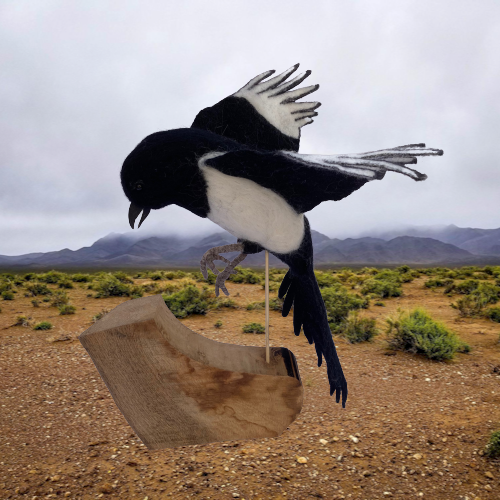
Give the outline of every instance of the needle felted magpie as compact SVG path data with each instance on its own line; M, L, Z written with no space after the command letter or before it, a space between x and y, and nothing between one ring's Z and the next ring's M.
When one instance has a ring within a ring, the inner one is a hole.
M337 354L328 322L326 310L313 270L313 251L309 223L304 214L324 201L343 199L371 180L382 179L387 171L398 172L420 182L427 177L405 165L417 163L417 156L443 155L442 150L425 148L425 144L414 144L360 154L322 155L298 154L301 127L312 122L320 102L296 102L301 98L317 90L319 85L296 88L309 75L308 71L288 79L298 69L298 64L279 75L269 79L274 70L264 72L251 80L237 92L198 114L191 127L154 133L145 138L125 159L121 172L121 182L125 194L130 201L129 218L131 228L142 211L139 227L151 210L175 204L201 217L208 218L237 237L238 243L215 248L206 252L201 261L202 272L207 279L207 266L217 275L216 294L221 290L228 296L225 281L247 254L267 250L290 267L279 288L279 297L284 299L282 316L287 316L293 304L293 325L296 336L302 330L310 344L315 343L319 367L325 357L331 395L336 391L336 403L341 399L344 408L347 397L347 385ZM224 271L219 272L213 263L216 259L228 263ZM239 251L238 257L230 261L219 253Z

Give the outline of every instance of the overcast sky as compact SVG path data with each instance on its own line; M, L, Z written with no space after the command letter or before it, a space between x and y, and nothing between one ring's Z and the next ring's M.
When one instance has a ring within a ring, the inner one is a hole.
M122 191L118 174L125 157L144 136L156 131L189 126L198 111L237 91L252 77L268 69L284 70L297 62L313 72L308 82L322 85L315 97L323 103L315 123L302 129L301 153L351 153L420 142L444 150L444 157L421 159L417 168L430 176L426 182L416 182L402 175L388 173L382 181L371 182L342 202L325 202L308 214L312 227L330 236L347 237L369 230L407 224L450 224L488 228L500 227L500 2L496 0L461 1L408 0L222 1L27 1L1 1L0 7L0 254L8 255L86 246L110 232L129 232L127 213L129 204ZM159 230L176 233L206 233L218 229L215 225L175 206L152 212L140 231Z

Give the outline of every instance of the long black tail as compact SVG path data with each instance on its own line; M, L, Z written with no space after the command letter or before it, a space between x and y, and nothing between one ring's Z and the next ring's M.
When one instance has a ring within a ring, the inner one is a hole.
M290 267L281 284L278 294L280 298L284 298L282 315L286 318L293 304L293 322L295 335L299 335L302 327L309 344L315 344L316 351L318 358L318 368L322 363L322 355L327 363L327 372L330 385L330 395L336 394L337 404L342 396L342 405L344 409L348 394L347 385L337 353L328 322L326 308L313 270L312 245L308 221L305 219L306 224L304 240L298 251L287 255L276 255L282 260L287 263Z

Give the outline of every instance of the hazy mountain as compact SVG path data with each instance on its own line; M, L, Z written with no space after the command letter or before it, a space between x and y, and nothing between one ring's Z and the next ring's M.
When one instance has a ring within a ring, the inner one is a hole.
M384 240L390 240L400 236L412 236L420 238L431 238L442 242L451 244L468 251L476 255L495 255L500 256L500 229L461 228L453 225L417 226L411 226L380 232L370 232L369 235L377 237Z
M357 238L337 239L312 230L312 237L315 253L315 263L321 265L333 264L380 265L405 263L426 265L500 263L500 229L487 230L472 228L461 228L452 225L448 226L414 227L407 228L408 234L400 235L398 230ZM106 268L129 267L137 268L180 267L197 267L202 256L208 249L236 242L236 238L227 232L221 231L204 237L185 237L169 235L145 235L137 232L121 234L112 233L96 241L93 245L76 250L65 249L52 252L27 254L19 256L0 256L1 268L16 267L41 268ZM248 256L242 266L262 266L264 261L262 253ZM271 255L270 262L272 266L284 266L279 260ZM230 259L235 253L224 255Z

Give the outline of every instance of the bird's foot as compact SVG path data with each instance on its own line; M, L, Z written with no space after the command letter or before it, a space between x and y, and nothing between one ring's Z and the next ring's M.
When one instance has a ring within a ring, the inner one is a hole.
M236 274L235 268L240 262L244 260L247 254L243 252L243 243L237 243L213 248L208 250L203 256L200 263L201 272L205 279L208 279L207 265L211 269L214 274L217 275L215 286L215 293L218 298L219 294L219 290L220 288L227 297L229 293L225 285L225 282L231 274ZM220 253L232 252L240 250L240 254L234 259L232 261L220 255ZM217 260L221 260L227 264L224 270L221 272L217 269L214 263Z

